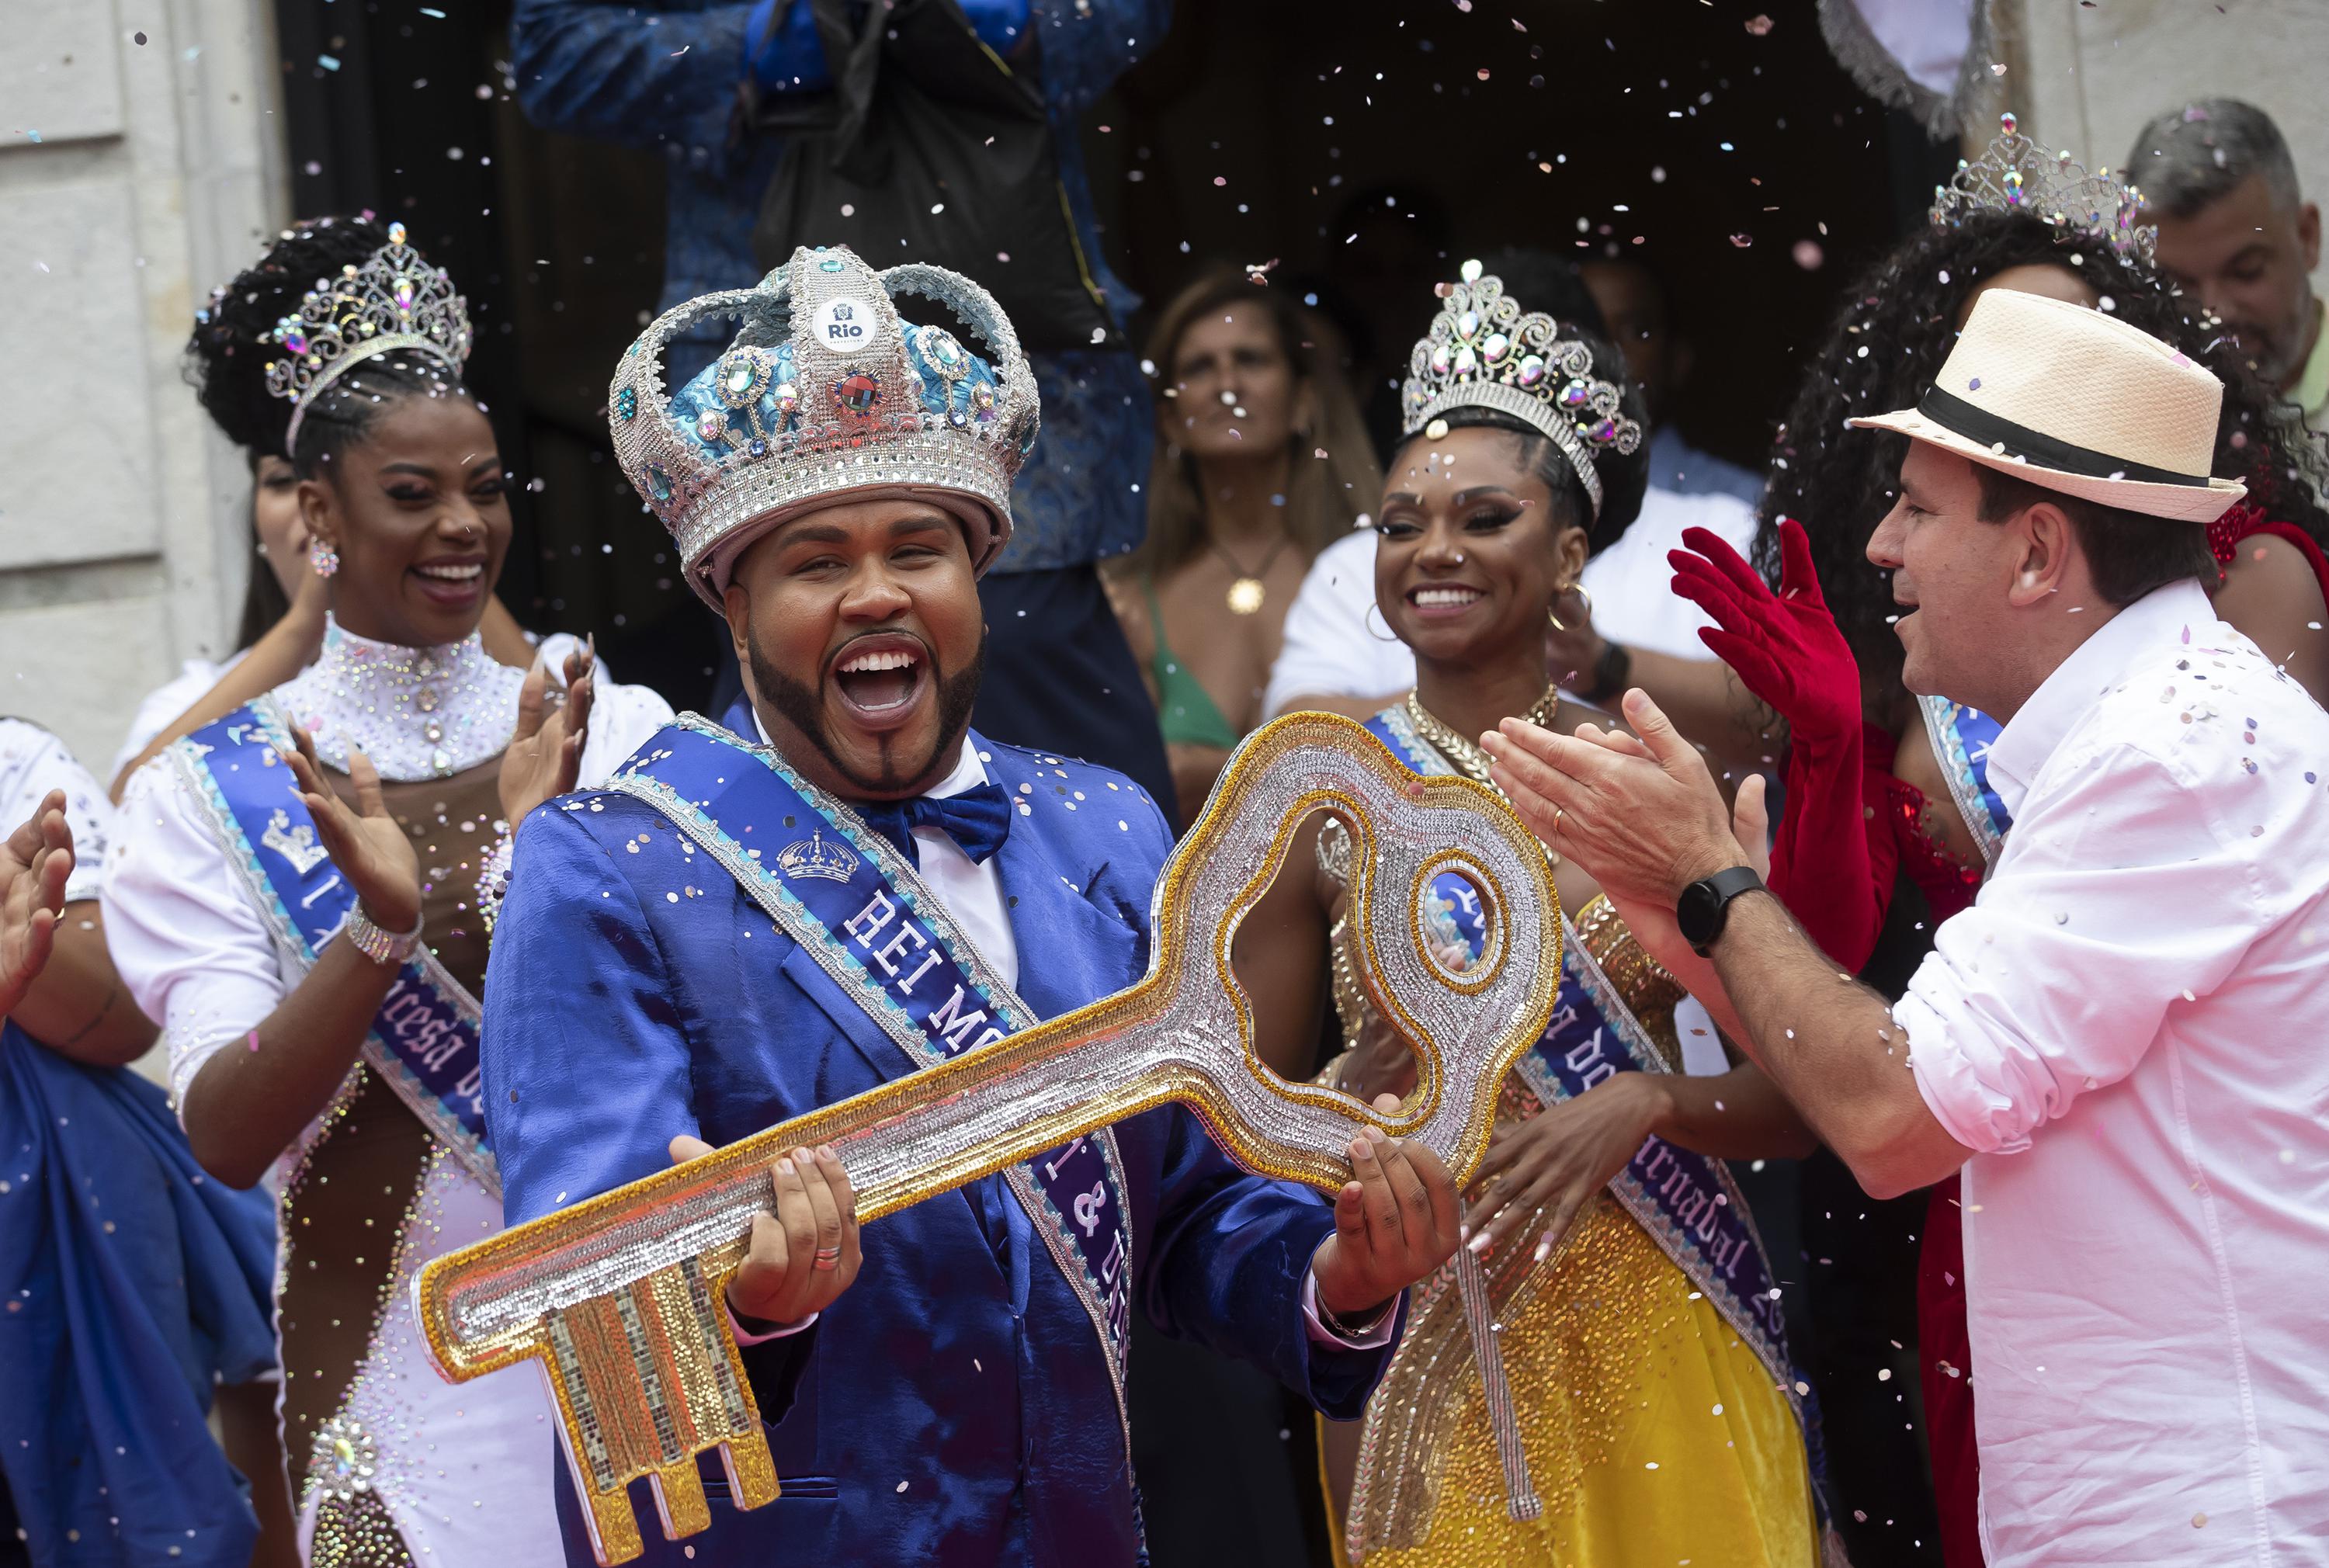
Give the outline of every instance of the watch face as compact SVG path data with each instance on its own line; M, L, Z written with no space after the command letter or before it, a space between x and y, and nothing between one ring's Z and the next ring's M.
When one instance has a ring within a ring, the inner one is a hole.
M1689 884L1678 897L1676 910L1677 927L1683 937L1695 947L1702 947L1717 934L1717 921L1723 901L1709 881L1704 879Z

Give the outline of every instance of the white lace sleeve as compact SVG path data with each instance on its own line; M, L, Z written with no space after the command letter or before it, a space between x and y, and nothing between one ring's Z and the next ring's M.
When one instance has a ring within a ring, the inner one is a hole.
M108 941L117 969L140 1008L164 1028L174 1100L180 1103L198 1071L217 1051L241 1041L278 1006L288 990L274 942L261 915L247 900L215 835L166 756L138 771L126 793L105 871L103 898Z

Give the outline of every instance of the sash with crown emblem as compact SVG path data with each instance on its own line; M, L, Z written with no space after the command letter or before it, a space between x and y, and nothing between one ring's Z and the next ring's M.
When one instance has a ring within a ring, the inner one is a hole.
M1746 1204L1724 1163L1652 1136L1609 1184L1610 1192L1751 1348L1804 1417L1803 1397L1787 1352L1782 1312L1768 1260ZM1561 945L1563 975L1554 1015L1539 1042L1515 1069L1545 1105L1575 1097L1623 1071L1665 1071L1646 1032L1582 943L1570 932ZM1447 761L1415 732L1401 707L1392 707L1368 721L1368 727L1403 762L1422 775L1453 773ZM1485 932L1462 900L1442 898L1427 918L1478 952L1485 946Z
M292 748L288 728L272 698L263 698L172 745L166 755L203 810L253 906L261 912L288 967L304 975L356 902L356 893L334 867L278 755ZM479 1067L480 1004L423 946L401 971L376 1013L363 1046L363 1058L486 1189L499 1196L499 1178L486 1138Z
M1953 799L1981 850L1986 867L1994 869L2012 818L1986 777L1988 753L2003 730L1999 722L1983 711L1935 695L1919 698L1919 708Z
M722 865L746 892L900 1049L914 1070L985 1047L1038 1021L1027 1005L994 972L910 864L845 804L805 781L771 748L752 745L694 713L684 713L620 769L607 787L646 802ZM1003 1172L1090 1317L1107 1355L1122 1418L1129 1322L1132 1234L1120 1156L1111 1131L1103 1130Z

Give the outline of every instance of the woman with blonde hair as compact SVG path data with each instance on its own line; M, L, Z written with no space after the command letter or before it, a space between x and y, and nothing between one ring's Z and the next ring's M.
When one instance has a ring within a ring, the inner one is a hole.
M1150 342L1159 436L1152 465L1146 542L1109 574L1111 596L1157 706L1183 822L1194 817L1231 749L1263 717L1261 697L1293 596L1317 552L1359 522L1381 489L1381 472L1343 371L1341 344L1328 325L1288 296L1237 273L1212 273L1186 287L1164 307Z

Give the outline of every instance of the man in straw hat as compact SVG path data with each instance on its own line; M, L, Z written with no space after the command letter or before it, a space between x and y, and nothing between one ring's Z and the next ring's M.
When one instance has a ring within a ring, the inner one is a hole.
M664 315L618 365L609 400L615 446L629 478L674 534L690 582L730 623L747 693L719 725L689 714L649 740L605 791L551 803L523 823L488 979L482 1090L513 1225L1124 990L1146 969L1153 886L1170 841L1158 808L1121 775L985 740L967 728L985 640L976 580L1009 539L1011 483L1037 431L1035 387L1007 318L968 278L922 265L878 273L844 249L799 251L754 289L705 296ZM1357 1177L1335 1200L1238 1172L1186 1112L1168 1105L858 1230L847 1175L832 1150L794 1149L771 1171L774 1203L726 1291L784 1492L751 1513L729 1508L718 1463L704 1456L712 1530L680 1544L648 1537L649 1563L1134 1563L1142 1545L1121 1401L1129 1313L1264 1367L1333 1416L1355 1418L1391 1355L1402 1290L1451 1255L1457 1236L1454 1185L1429 1150L1366 1137L1350 1149ZM741 318L734 343L674 396L662 388L663 346L702 321ZM943 327L902 319L893 295L938 302L984 339L984 359ZM587 1521L561 1469L561 1512L570 1561L589 1562Z
M1640 935L1772 1075L1874 1196L1897 1195L1961 1169L1985 1546L1990 1564L2329 1563L2329 1358L2320 1352L2320 1298L2329 1280L2329 915L2328 717L2211 607L2205 528L2242 490L2208 474L2221 388L2204 370L2103 312L1999 290L1980 298L1937 383L1916 408L1853 422L1909 436L1898 502L1874 530L1869 558L1893 571L1908 687L1979 707L2004 720L1986 778L2017 821L1975 905L1939 926L1932 953L1895 1007L1842 975L1757 881L1702 762L1638 690L1624 705L1637 735L1561 737L1519 724L1486 739L1504 786L1541 833L1600 878Z

